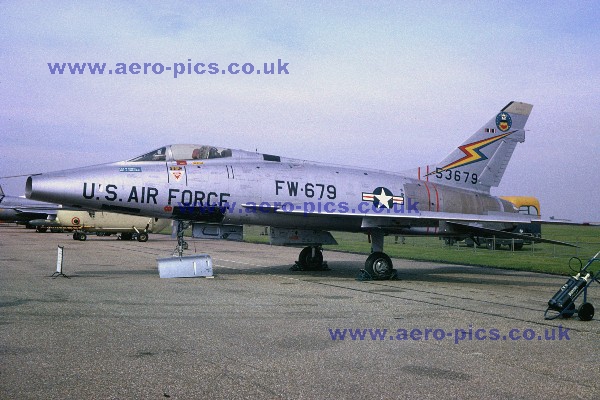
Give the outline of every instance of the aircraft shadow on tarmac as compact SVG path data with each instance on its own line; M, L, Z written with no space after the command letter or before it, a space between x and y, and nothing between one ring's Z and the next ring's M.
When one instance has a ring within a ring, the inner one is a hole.
M471 284L497 286L548 287L556 287L556 281L563 279L561 277L527 272L468 266L458 266L441 265L430 268L397 268L397 279L388 282L420 282L458 284ZM238 268L219 265L219 261L215 260L213 271L216 278L238 275L276 275L303 278L336 279L348 279L355 280L360 276L359 271L364 267L364 263L338 261L328 262L329 270L306 270L300 271L292 270L289 264L264 267L256 267ZM158 269L154 266L150 266L146 269L123 269L117 268L113 265L98 265L79 265L75 268L68 268L72 271L65 271L68 276L82 278L132 276L158 276ZM386 282L384 279L377 282Z
M412 281L438 283L472 284L496 286L551 287L557 286L555 281L563 278L528 272L469 266L458 266L440 265L432 268L401 268L397 269L398 282L407 281ZM280 265L269 267L254 267L239 269L218 266L218 262L214 269L215 276L223 275L266 274L305 278L357 279L360 270L364 268L364 264L359 262L350 262L337 261L328 263L330 270L312 270L295 271L290 269L290 265Z

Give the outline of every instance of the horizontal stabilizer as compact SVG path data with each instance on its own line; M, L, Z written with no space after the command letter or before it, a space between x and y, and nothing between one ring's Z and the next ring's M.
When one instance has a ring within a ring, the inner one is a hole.
M571 247L580 247L569 243L558 241L527 235L487 228L455 222L447 221L446 224L450 227L461 233L476 235L481 235L491 237L491 236L499 238L510 239L520 239L538 243L547 243Z

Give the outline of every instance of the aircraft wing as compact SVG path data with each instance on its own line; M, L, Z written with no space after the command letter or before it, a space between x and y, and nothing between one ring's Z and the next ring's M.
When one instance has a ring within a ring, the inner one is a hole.
M21 197L11 196L5 195L0 186L0 210L3 214L3 217L10 221L12 217L17 221L26 221L38 218L46 218L49 216L55 216L58 210L62 208L62 205L32 200Z
M299 215L310 216L314 215L351 218L363 218L364 221L377 221L376 225L381 224L380 227L404 224L410 225L411 221L420 221L420 223L428 221L434 222L441 221L458 221L481 222L510 223L533 223L538 219L526 215L514 213L492 213L483 215L477 214L454 213L425 211L409 213L386 213L385 209L380 213L321 212L298 210L290 210L274 207L269 207L273 212L294 215ZM246 208L253 208L257 206L253 206L242 205ZM265 206L260 206L260 211L265 211Z
M15 207L12 209L19 213L41 214L48 215L56 215L58 210L61 208L48 208L26 207Z
M362 218L361 227L366 230L371 229L380 229L392 233L400 229L415 226L424 226L439 227L441 233L446 231L450 234L461 234L477 236L495 236L499 238L508 238L521 239L539 243L547 243L575 247L579 247L569 243L515 233L489 227L489 225L510 223L517 224L547 223L536 216L513 213L501 213L477 214L455 213L425 211L409 213L394 213L390 210L383 209L378 213L309 212L300 209L290 210L271 206L269 211L291 215L314 216L318 215L323 217L328 216L334 218ZM246 208L257 207L255 206L242 205ZM268 211L261 205L261 211Z

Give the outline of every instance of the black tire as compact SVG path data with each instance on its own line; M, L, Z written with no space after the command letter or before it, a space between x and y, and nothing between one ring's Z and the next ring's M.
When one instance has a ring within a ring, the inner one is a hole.
M580 320L584 321L588 321L592 320L594 315L594 310L595 312L593 305L590 303L582 303L578 309L578 315Z
M389 256L382 252L373 252L367 259L365 263L365 269L373 278L378 279L384 279L389 277L393 272L393 264Z
M87 239L87 235L84 233L80 233L79 236L79 240L81 241L85 241Z
M137 240L140 242L147 242L149 237L147 233L143 232L139 232Z
M320 249L315 249L315 255L313 258L312 251L313 248L309 246L304 248L300 253L298 263L302 268L307 268L311 269L316 268L321 268L323 264L323 255Z
M125 240L127 241L132 240L133 236L132 234L128 232L121 233L121 237L120 235L121 240Z
M79 232L74 232L73 235L73 239L75 240L79 240L80 235Z

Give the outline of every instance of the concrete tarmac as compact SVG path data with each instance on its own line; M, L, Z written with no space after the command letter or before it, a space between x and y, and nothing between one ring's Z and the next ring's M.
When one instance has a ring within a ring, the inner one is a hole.
M209 253L214 261L215 278L159 279L155 258L170 255L176 243L169 237L152 235L147 243L118 241L113 237L88 236L87 242L74 241L69 234L36 233L17 226L0 225L0 399L209 399L416 398L508 398L513 399L600 398L600 369L598 361L599 318L585 323L577 318L545 321L543 315L547 302L567 279L557 276L393 259L401 280L363 282L355 280L367 256L327 251L323 254L332 270L321 272L299 272L289 271L300 249L232 242L191 240L188 252ZM64 271L72 279L48 277L56 270L57 245L64 245ZM600 310L600 284L590 287L589 298Z

